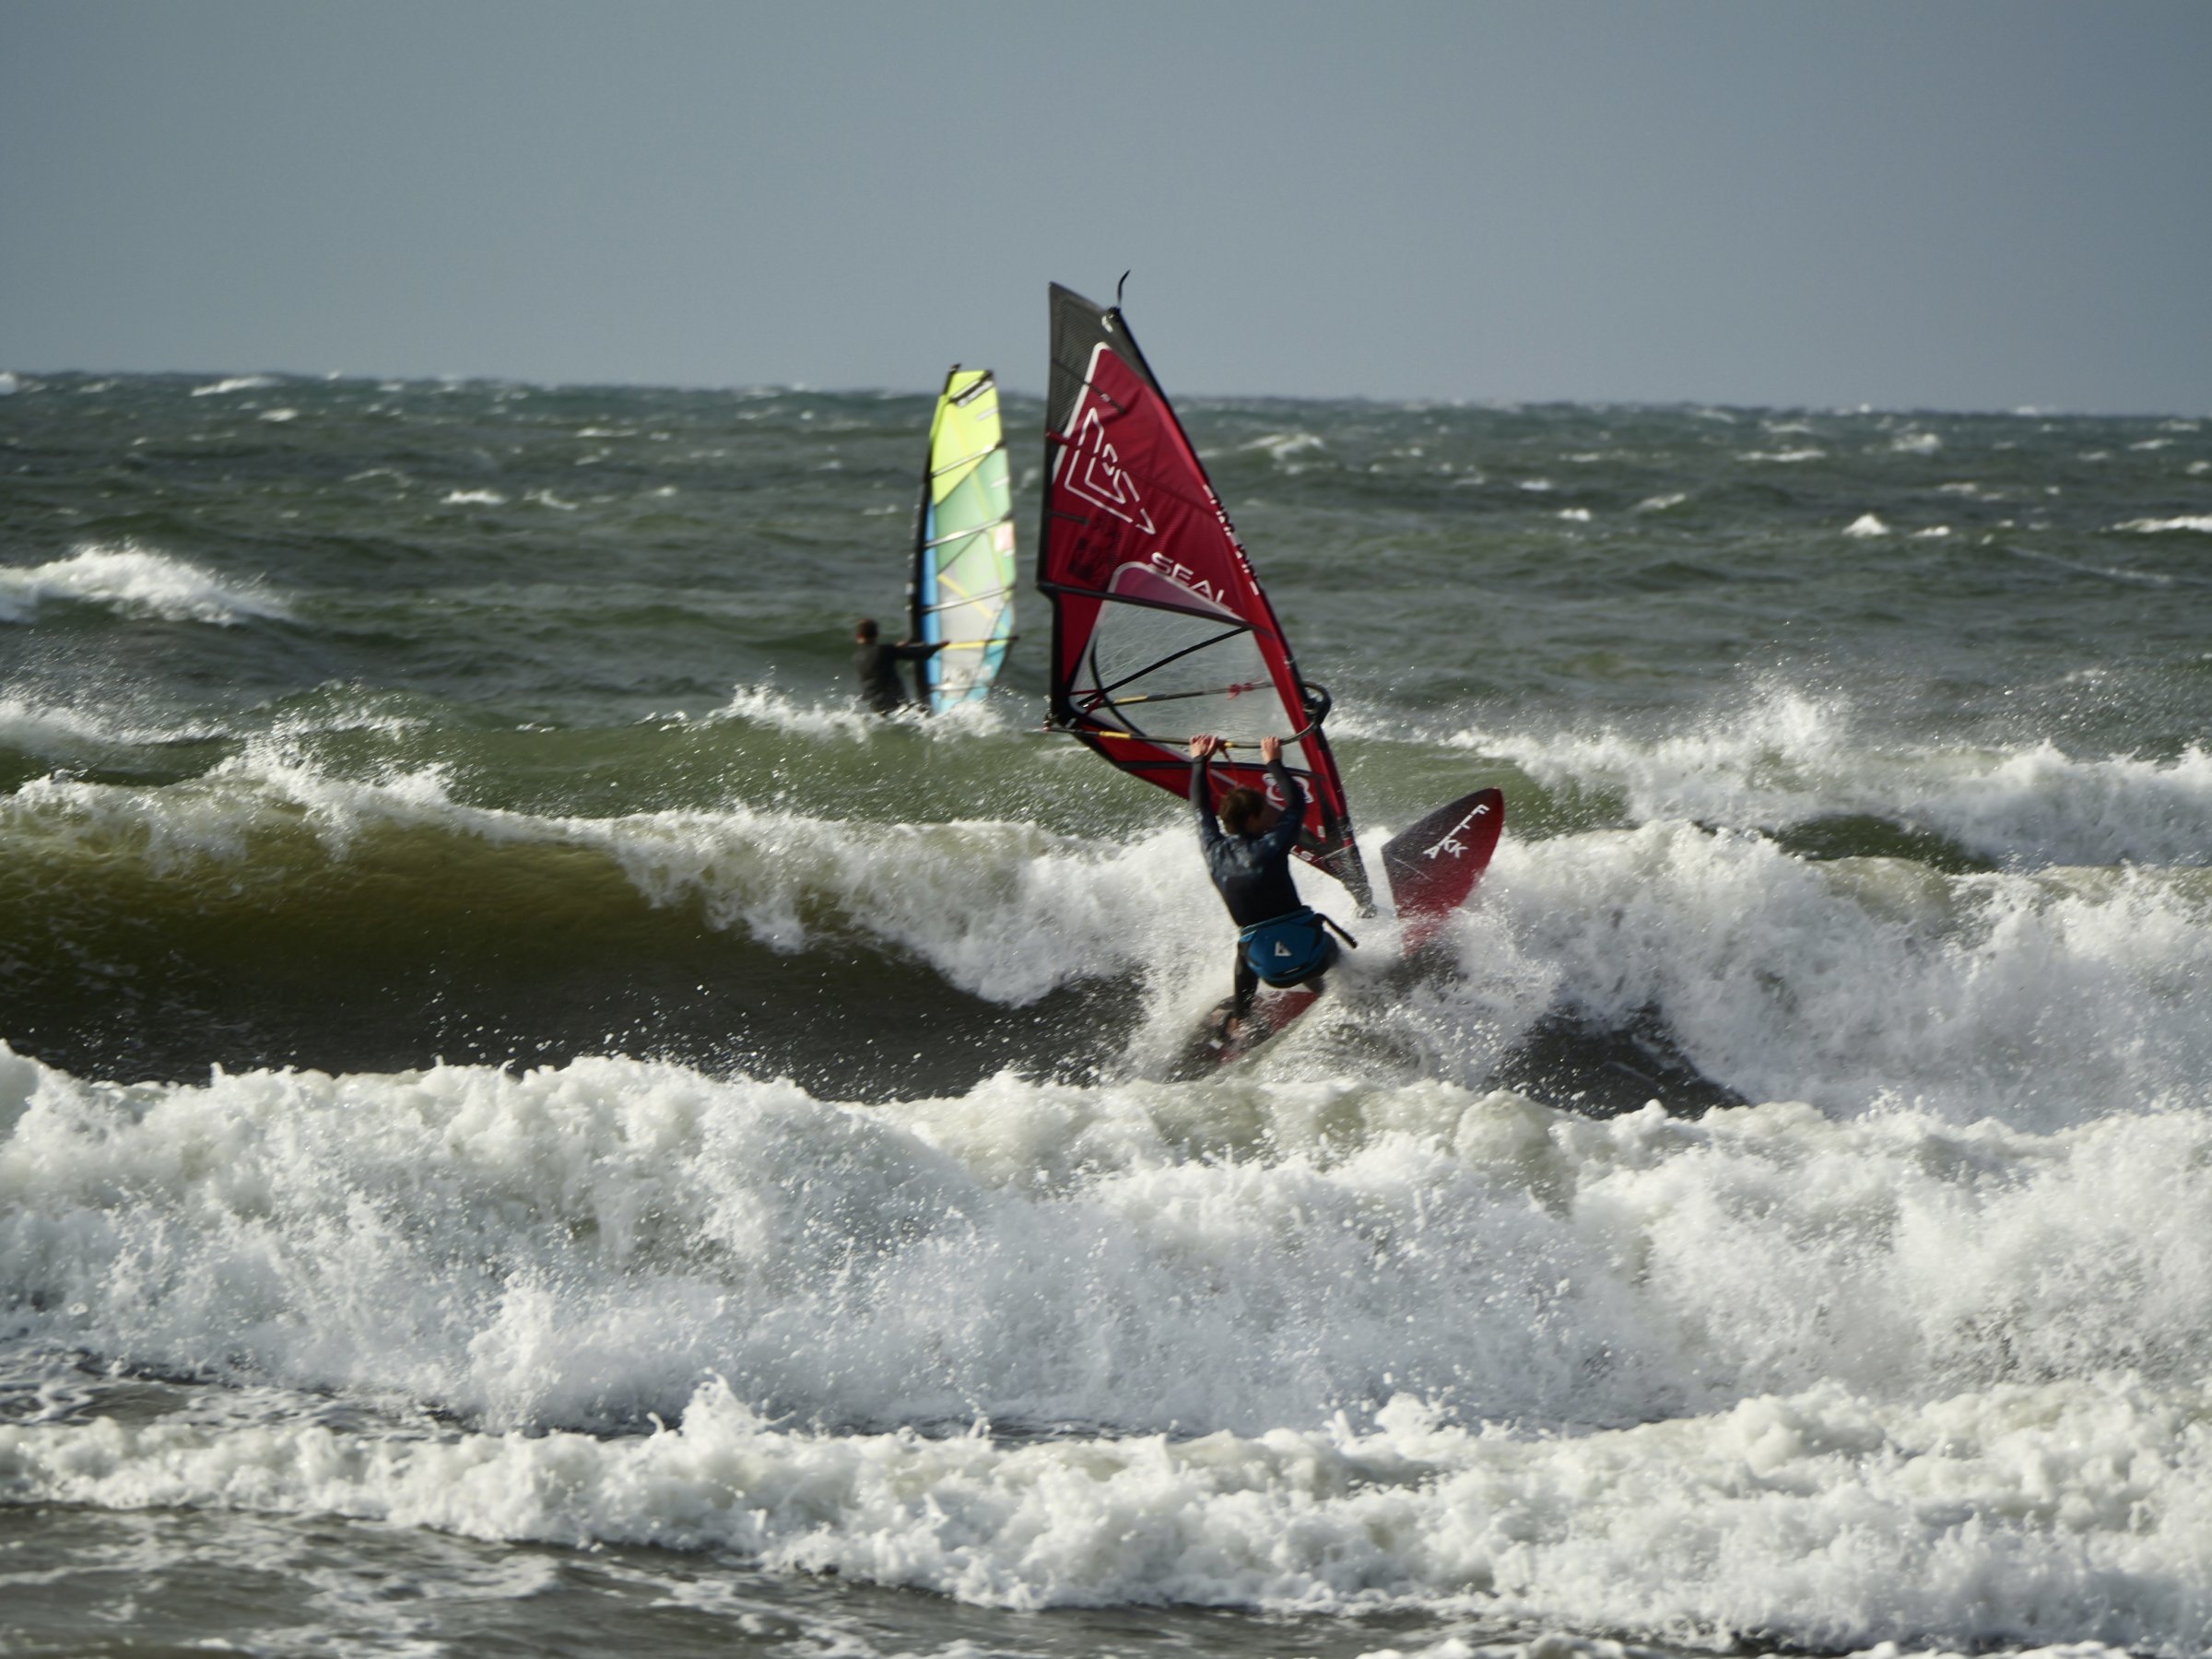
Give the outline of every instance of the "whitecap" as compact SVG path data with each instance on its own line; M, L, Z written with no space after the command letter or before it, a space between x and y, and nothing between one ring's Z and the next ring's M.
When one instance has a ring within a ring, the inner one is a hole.
M281 383L276 378L263 373L228 378L193 388L190 394L194 397L226 394L243 391L271 388Z
M116 739L107 723L98 716L74 709L46 706L14 696L0 696L0 743L27 752L41 754L69 753L106 746Z
M2195 867L2212 861L2202 826L2212 819L2212 751L2191 746L2169 759L2068 755L2049 742L1989 749L1865 744L1852 707L1842 700L1775 689L1753 704L1657 738L1616 730L1517 733L1469 726L1441 737L1448 746L1511 759L1548 788L1603 787L1625 791L1630 813L1639 821L1682 820L1776 829L1827 817L1869 815L1932 829L1994 861L2026 866L2142 865Z
M2147 535L2183 532L2212 534L2212 515L2185 515L2168 519L2145 518L2127 521L2112 527L2117 531Z
M34 567L0 567L0 622L31 622L42 603L69 600L108 606L122 615L229 626L253 618L285 618L290 607L254 580L225 580L191 562L128 542L82 547L72 557Z
M1325 445L1320 437L1311 432L1299 430L1266 434L1240 445L1241 451L1265 453L1278 463L1301 454L1323 449Z
M1871 512L1863 514L1844 528L1842 534L1856 538L1880 537L1891 534L1890 527L1875 513Z
M508 497L489 488L461 489L455 488L443 497L441 504L501 506L507 504Z

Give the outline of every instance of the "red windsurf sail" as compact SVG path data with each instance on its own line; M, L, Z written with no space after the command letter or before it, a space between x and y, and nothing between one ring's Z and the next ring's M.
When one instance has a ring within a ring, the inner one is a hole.
M1269 792L1256 741L1269 734L1285 738L1284 761L1303 782L1308 805L1297 853L1343 882L1366 914L1373 905L1336 767L1320 725L1329 703L1324 690L1303 682L1274 614L1198 457L1116 309L1102 309L1057 284L1051 288L1052 357L1046 430L1047 475L1037 583L1053 606L1052 721L1123 770L1180 795L1188 789L1188 738L1214 733L1236 747L1211 769L1218 793L1243 783Z

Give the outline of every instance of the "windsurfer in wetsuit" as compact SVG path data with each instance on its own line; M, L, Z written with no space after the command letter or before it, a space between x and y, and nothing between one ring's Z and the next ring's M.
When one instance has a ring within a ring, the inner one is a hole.
M942 641L927 643L907 641L895 644L880 642L878 624L872 618L863 618L855 625L853 664L859 680L861 700L877 713L888 713L906 704L909 700L897 666L900 662L922 662L942 648Z
M1211 877L1240 931L1233 998L1222 1018L1221 1034L1227 1037L1229 1021L1246 1018L1259 982L1278 987L1313 983L1338 959L1339 951L1324 920L1300 900L1288 865L1303 820L1305 799L1300 785L1281 761L1282 739L1271 736L1261 739L1261 757L1284 803L1278 814L1262 791L1240 785L1223 795L1218 820L1210 801L1207 761L1224 747L1218 736L1202 735L1191 739L1192 773L1190 794L1197 817L1200 842Z

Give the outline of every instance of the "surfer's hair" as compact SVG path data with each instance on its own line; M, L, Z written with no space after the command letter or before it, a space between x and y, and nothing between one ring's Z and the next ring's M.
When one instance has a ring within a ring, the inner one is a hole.
M1266 798L1258 789L1240 785L1228 791L1221 799L1218 816L1225 829L1231 833L1241 835L1257 830L1267 806Z
M873 618L864 618L858 620L855 629L855 639L863 642L874 642L878 639L879 629L877 622Z

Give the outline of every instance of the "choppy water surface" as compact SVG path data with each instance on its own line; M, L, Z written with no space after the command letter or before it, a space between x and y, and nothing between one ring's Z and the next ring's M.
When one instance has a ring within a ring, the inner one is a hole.
M1479 783L1506 791L1508 837L1441 973L1391 971L1387 918L1316 1016L1241 1075L1170 1081L1182 1035L1225 987L1230 935L1172 802L1039 733L1045 616L1031 599L1009 682L981 714L934 723L859 716L843 685L852 618L900 618L926 397L64 375L0 396L0 1606L14 1652L120 1652L221 1639L253 1651L1335 1654L2112 1648L2175 1655L2212 1647L2212 424L2195 419L1195 402L1183 410L1331 719L1367 843ZM1035 519L1038 406L1010 401L1026 538Z

